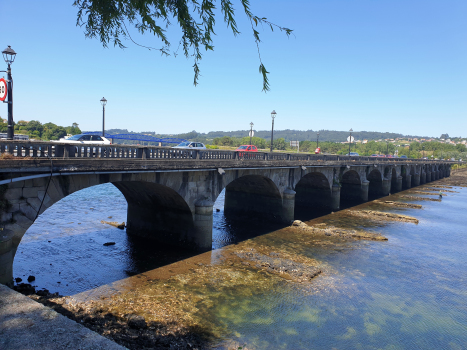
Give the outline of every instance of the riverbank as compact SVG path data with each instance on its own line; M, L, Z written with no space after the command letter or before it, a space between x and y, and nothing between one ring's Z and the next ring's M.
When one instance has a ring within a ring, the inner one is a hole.
M79 324L55 311L41 303L36 302L25 296L12 290L5 286L0 284L0 346L1 350L36 349L58 350L69 349L93 350L97 349L106 350L125 350L125 348Z

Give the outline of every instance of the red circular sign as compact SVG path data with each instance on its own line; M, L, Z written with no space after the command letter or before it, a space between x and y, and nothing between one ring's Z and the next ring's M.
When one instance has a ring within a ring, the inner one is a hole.
M4 101L6 99L7 95L7 84L5 80L6 79L0 78L0 101Z

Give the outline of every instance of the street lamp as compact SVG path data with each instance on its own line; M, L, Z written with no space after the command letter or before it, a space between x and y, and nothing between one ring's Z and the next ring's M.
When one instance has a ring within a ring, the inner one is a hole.
M107 100L103 97L100 101L103 107L103 114L102 131L102 136L105 137L105 106L107 102Z
M274 124L274 120L276 116L276 113L274 109L271 113L272 123L271 140L270 148L270 152L273 152L273 136Z
M249 142L250 146L252 143L252 139L253 133L252 129L254 124L253 123L252 121L250 124L250 144Z
M349 141L349 155L350 157L351 150L352 136L352 132L353 132L352 128L348 131L350 132Z
M386 155L389 155L389 149L388 148L389 142L387 139L387 151Z
M319 146L319 131L317 134L317 149Z
M7 100L8 106L8 123L7 136L7 140L14 140L13 112L13 82L11 73L11 69L10 65L14 62L16 56L16 52L9 46L3 51L2 50L3 57L8 66L6 71L7 75L8 83L7 90L8 102Z

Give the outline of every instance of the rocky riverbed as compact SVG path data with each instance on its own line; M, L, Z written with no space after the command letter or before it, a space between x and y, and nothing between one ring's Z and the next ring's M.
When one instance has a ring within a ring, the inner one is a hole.
M389 206L404 208L411 208L418 209L422 209L422 205L410 203L393 201L386 201L374 200L373 203L381 204Z
M418 224L419 220L413 217L399 214L370 210L347 210L348 213L352 215L362 217L370 220L374 220L379 221L379 220L388 221L411 222L417 224Z
M343 238L364 239L371 240L387 240L387 238L377 233L369 232L364 230L350 229L341 228L330 225L323 223L318 224L310 226L303 222L299 220L295 220L291 226L305 231L316 235L340 237Z

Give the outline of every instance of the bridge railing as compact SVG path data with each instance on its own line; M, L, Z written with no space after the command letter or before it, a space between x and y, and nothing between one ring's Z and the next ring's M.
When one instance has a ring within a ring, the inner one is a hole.
M86 158L125 159L168 159L229 160L289 160L298 161L302 160L327 161L345 161L350 162L365 161L392 162L407 162L420 161L420 159L404 158L391 158L337 155L319 154L287 153L276 152L272 153L266 152L249 152L222 150L213 150L209 149L203 150L162 147L152 147L129 145L100 145L78 144L78 145L55 142L35 141L8 141L0 140L0 158L4 159L12 157L25 158ZM424 162L430 162L433 160L429 159Z

